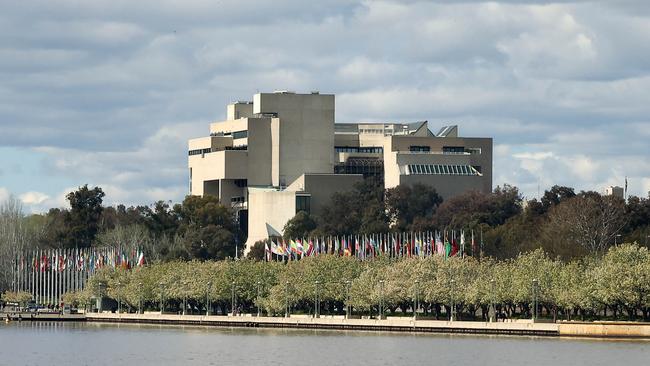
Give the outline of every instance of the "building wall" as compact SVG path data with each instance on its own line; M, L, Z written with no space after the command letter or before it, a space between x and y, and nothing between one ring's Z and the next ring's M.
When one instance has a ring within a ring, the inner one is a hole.
M238 102L227 105L227 120L236 120L242 118L252 117L253 113L253 106L252 102Z
M356 183L360 183L363 179L363 175L351 174L306 174L301 176L291 185L286 189L289 190L309 193L311 197L310 205L311 207L311 215L320 215L324 206L330 203L330 199L333 194L337 192L344 192L353 190Z
M249 118L248 121L248 175L248 185L255 186L268 186L272 184L272 143L271 122L271 118Z
M197 155L188 156L188 164L192 172L192 195L204 195L204 181L209 181L225 179L247 179L248 171L248 152L244 150L226 150Z
M296 192L292 191L279 191L271 189L257 188L249 188L248 191L248 231L247 252L255 242L261 240L268 238L269 232L267 225L273 230L281 234L287 221L295 216L295 202Z
M278 162L278 175L279 185L287 185L304 173L333 173L332 151L334 143L334 116L335 110L334 95L310 94L262 93L254 95L254 113L277 113L279 129Z

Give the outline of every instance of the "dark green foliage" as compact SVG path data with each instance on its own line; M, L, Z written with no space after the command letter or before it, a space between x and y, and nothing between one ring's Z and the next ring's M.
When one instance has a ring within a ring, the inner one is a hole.
M420 184L415 184L412 186L402 185L386 190L386 198L385 203L389 218L394 224L394 228L398 231L409 231L419 229L429 229L427 223L430 222L433 215L438 207L442 203L442 199L437 193L434 188ZM415 223L417 227L413 227Z
M285 239L298 238L303 238L309 236L312 231L316 229L317 225L315 221L311 218L309 214L304 211L299 211L295 216L286 223L283 230Z
M268 242L268 240L261 240L256 242L255 242L250 249L250 250L247 255L247 258L250 259L259 261L264 259L266 252L266 246Z

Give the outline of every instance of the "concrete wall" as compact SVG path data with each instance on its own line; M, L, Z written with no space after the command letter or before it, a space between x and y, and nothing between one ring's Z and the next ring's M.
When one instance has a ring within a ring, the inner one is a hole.
M277 113L279 120L279 143L278 147L279 163L279 185L287 185L304 173L333 173L332 151L334 144L334 124L335 110L334 95L312 94L262 93L254 95L254 113Z
M248 118L248 185L257 186L268 186L272 184L272 143L271 118Z
M193 155L188 157L188 164L192 171L192 194L197 195L203 195L203 182L206 181L226 179L246 179L248 174L248 152L244 150L227 150L199 155Z
M227 120L234 120L242 118L252 117L253 113L253 107L252 102L238 102L227 105Z
M286 190L299 191L309 193L311 197L310 202L311 215L320 215L324 206L330 203L331 196L336 192L344 192L353 190L355 184L359 183L363 180L363 176L359 174L352 175L340 174L305 174L300 177L291 185Z
M266 225L270 225L273 229L281 233L287 221L295 216L295 200L296 192L292 191L279 191L271 189L257 188L248 188L248 213L249 217L248 226L249 231L248 236L246 253L256 241L268 238L268 231Z

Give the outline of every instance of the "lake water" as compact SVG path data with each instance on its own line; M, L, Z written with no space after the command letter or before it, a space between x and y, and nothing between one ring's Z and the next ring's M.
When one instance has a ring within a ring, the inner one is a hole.
M324 331L210 328L205 327L100 324L96 323L13 322L0 324L0 365L137 365L305 365L309 366L332 365L526 365L650 365L650 341L614 341L527 337L447 335L343 331Z

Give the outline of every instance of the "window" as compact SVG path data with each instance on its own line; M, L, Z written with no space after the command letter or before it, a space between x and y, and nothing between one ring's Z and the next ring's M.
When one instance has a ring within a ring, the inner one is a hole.
M248 138L247 137L247 130L243 130L245 131L236 131L232 133L233 140L234 139Z
M462 147L454 146L443 146L442 150L444 154L464 154L465 152L465 148L461 146Z
M206 154L211 152L211 149L209 148L205 148L207 149L201 149L189 150L188 154L189 156Z
M335 146L335 151L338 152L359 153L383 153L383 147L359 147L339 146Z
M480 155L482 152L481 148L466 148L465 151L466 152L473 155Z
M409 149L410 152L430 152L430 147L428 146L410 146Z
M309 214L310 212L310 196L296 196L296 214L300 211L304 211Z

